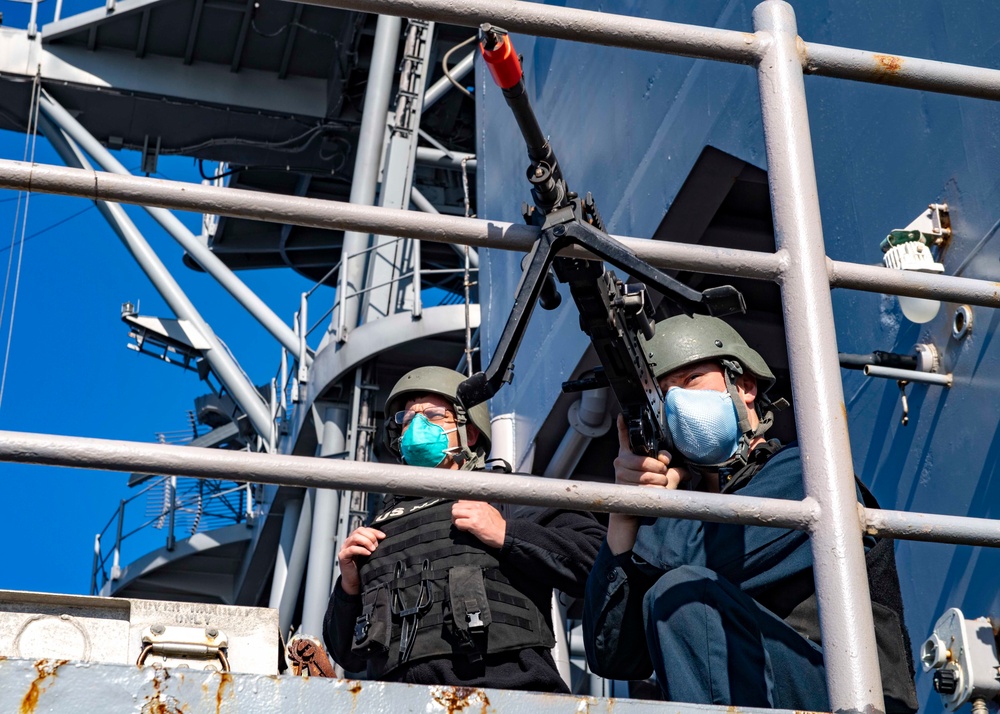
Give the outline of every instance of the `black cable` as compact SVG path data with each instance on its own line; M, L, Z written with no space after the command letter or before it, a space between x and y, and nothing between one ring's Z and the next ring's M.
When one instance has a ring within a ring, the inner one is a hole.
M209 181L215 181L232 175L240 172L244 169L241 167L234 168L220 174L211 175L207 175L204 170L203 163L203 159L199 158L198 157L197 162L198 169L202 179Z
M96 207L96 204L92 204L77 212L57 221L49 226L27 236L22 240L15 243L14 245L20 245L53 229L79 216ZM14 246L8 246L0 248L0 253L8 251Z

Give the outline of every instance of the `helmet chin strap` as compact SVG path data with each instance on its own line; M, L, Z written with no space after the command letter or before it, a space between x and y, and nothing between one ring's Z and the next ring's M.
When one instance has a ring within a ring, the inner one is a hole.
M736 452L728 459L722 463L702 466L701 468L720 472L720 474L731 473L740 469L747 464L750 451L750 446L753 441L764 434L773 424L774 412L769 409L760 417L756 428L752 427L747 407L740 395L735 382L744 372L742 365L738 361L725 359L721 361L727 391L736 409L738 421L738 427L741 433Z
M456 402L454 408L456 415L456 422L459 441L459 446L456 453L452 454L453 460L459 465L461 471L482 470L485 466L485 456L470 447L467 430L468 418L465 408Z

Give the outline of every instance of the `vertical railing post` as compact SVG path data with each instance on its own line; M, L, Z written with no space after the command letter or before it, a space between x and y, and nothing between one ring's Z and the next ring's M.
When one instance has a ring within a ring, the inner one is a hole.
M412 289L413 287L413 297L412 318L417 319L422 318L422 305L421 242L418 240L413 240L412 260L413 270Z
M788 256L780 282L805 493L819 504L819 516L810 534L828 688L833 712L884 712L884 707L873 620L855 491L853 470L819 204L795 17L791 6L780 0L766 0L753 11L754 28L764 42L757 66L776 247Z
M165 483L165 488L170 492L167 500L168 506L168 528L166 544L166 549L171 552L174 548L176 542L175 537L175 520L177 503L176 498L176 492L177 476L171 476Z
M34 39L37 33L37 13L39 0L32 0L31 5L29 22L27 28L27 35L29 39Z
M116 580L121 576L120 561L120 554L123 529L123 523L126 501L122 499L119 506L118 513L116 536L115 541L110 579Z
M100 541L101 537L99 533L95 535L94 549L94 553L90 591L90 595L97 595L98 593L97 576L100 565L100 560L101 550Z

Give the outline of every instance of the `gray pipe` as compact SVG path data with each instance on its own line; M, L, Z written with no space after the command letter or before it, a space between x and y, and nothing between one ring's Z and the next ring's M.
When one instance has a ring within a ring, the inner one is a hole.
M225 346L205 321L121 206L101 200L95 200L97 207L150 280L177 318L190 322L203 336L211 348L202 352L213 371L232 396L237 405L245 412L257 433L268 443L274 425L268 407ZM39 126L62 159L69 165L90 170L90 164L77 146L44 116L39 115Z
M570 478L591 440L607 434L613 419L607 412L607 388L584 391L579 399L571 405L567 417L570 425L545 470L543 475L548 478Z
M142 206L146 211L176 240L198 265L214 278L273 336L287 349L295 353L297 345L297 339L293 331L201 241L175 216L164 208ZM130 172L91 134L66 110L47 94L43 93L40 97L41 112L70 137L107 172L130 177ZM307 364L311 362L311 356L307 355Z
M864 551L859 533L859 516L835 330L802 69L798 53L796 21L791 6L779 0L767 0L752 11L755 30L771 38L757 67L776 246L787 252L789 261L780 281L796 424L800 445L805 493L821 505L810 533L826 674L831 707L834 712L883 712L884 706Z
M414 205L420 210L424 212L436 215L440 215L439 211L430 202L416 187L411 187L411 199ZM469 265L473 268L478 268L479 264L478 253L475 249L469 248ZM465 248L457 244L451 244L457 254L464 259L465 255Z
M425 111L435 104L437 101L449 91L454 89L454 86L447 77L443 77L425 90L422 111ZM465 77L473 67L476 53L477 52L473 51L464 56L458 63L449 69L451 75L456 81Z
M900 369L875 365L865 365L863 371L866 376L877 377L899 380L904 380L915 383L923 383L942 386L951 387L953 383L953 374L939 374L923 372L915 370Z
M462 153L447 153L438 148L417 146L416 161L424 163L441 164L448 167L460 169L463 157L472 157L467 159L466 164L467 168L471 171L476 169L477 165L477 160L474 155Z
M283 512L281 529L272 578L272 586L267 607L280 609L282 595L287 579L288 569L302 507L302 499L286 500Z
M302 504L289 560L286 580L280 597L279 614L279 629L283 637L288 638L292 625L292 619L296 606L309 553L311 537L313 507L315 496L315 489L308 489L305 493Z
M341 493L334 489L316 489L314 511L304 598L301 633L321 637L324 617L332 590L333 563L336 556L336 539L340 510ZM343 454L346 449L346 437L348 417L348 410L342 406L325 408L323 418L323 432L318 457L332 457Z
M383 148L385 128L395 67L401 24L401 18L383 15L378 18L366 91L349 201L355 205L372 206L375 201L377 182ZM355 295L351 300L346 299L362 287L366 275L367 253L361 253L369 247L370 233L348 230L343 234L341 274L338 284L338 306L333 315L332 325L344 325L344 331L338 331L337 339L342 342L358 323L361 300Z

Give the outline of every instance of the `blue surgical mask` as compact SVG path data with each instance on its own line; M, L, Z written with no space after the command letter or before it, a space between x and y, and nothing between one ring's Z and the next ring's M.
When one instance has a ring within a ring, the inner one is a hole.
M718 464L727 460L738 450L740 434L736 409L728 392L720 392L713 390L698 390L675 387L666 392L665 411L667 426L677 450L695 464Z
M414 466L435 467L441 464L449 453L450 445L447 434L457 429L447 431L440 426L431 422L421 414L416 414L400 439L400 448L404 462Z

